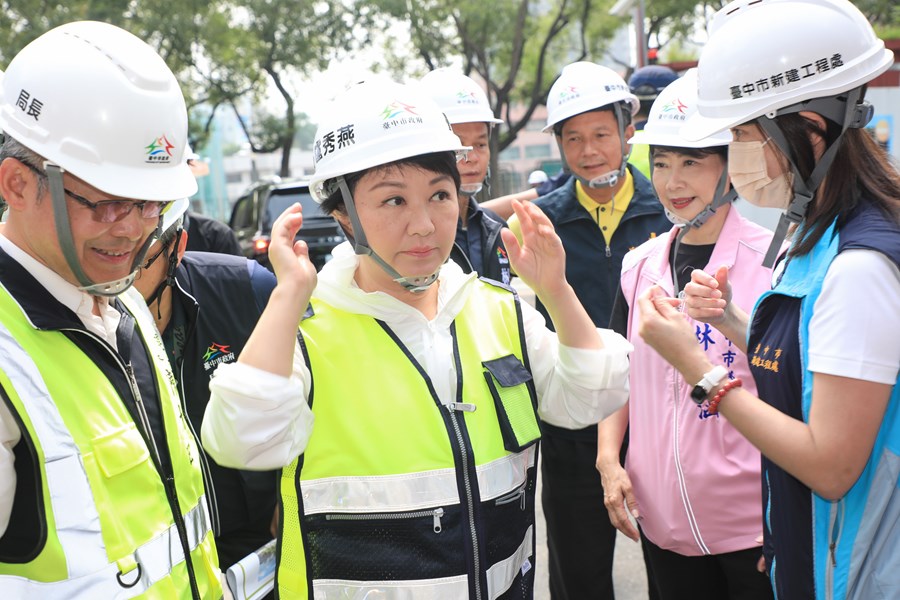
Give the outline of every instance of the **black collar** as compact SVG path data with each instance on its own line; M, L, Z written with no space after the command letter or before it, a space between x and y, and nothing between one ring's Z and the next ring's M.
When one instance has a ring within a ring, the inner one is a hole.
M42 285L38 282L30 272L0 247L0 282L24 311L28 319L35 328L43 330L76 329L85 329L84 325L75 313L60 302Z

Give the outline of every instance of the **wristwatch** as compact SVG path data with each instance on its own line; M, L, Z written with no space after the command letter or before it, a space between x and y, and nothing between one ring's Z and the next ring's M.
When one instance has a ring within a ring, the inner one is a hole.
M721 365L715 367L710 371L704 374L702 379L694 386L690 394L693 401L699 405L708 399L708 393L728 375L728 369Z

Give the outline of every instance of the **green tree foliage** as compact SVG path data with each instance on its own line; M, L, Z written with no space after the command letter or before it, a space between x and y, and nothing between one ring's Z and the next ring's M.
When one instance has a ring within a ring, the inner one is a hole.
M290 154L298 128L294 96L290 81L292 74L306 74L325 69L330 61L359 46L359 39L366 40L366 36L357 37L354 33L364 27L365 19L340 0L328 0L283 2L268 0L220 1L218 11L221 17L219 34L215 39L207 37L204 51L210 67L207 77L213 91L209 100L215 104L226 103L234 107L237 99L247 93L254 93L257 100L267 84L273 85L285 103L283 119L265 115L252 130L241 120L254 152L266 152L282 149L281 176L289 175Z
M662 51L674 45L681 49L686 41L688 46L703 41L704 32L715 12L728 2L722 1L702 2L698 3L693 0L650 0L645 3L645 34L647 47L657 47ZM698 32L703 39L696 40Z
M895 0L856 0L854 3L867 18L877 30L881 28L890 28L895 29L900 28L900 4Z
M607 14L613 0L496 0L487 4L482 0L382 0L370 4L385 30L397 23L409 23L410 47L399 46L394 38L387 48L385 63L403 79L442 66L461 63L463 72L486 83L488 97L494 114L505 121L506 125L492 140L492 167L496 172L498 152L510 145L532 117L534 110L545 102L550 87L563 65L578 60L600 60L608 42L622 21Z
M646 40L649 46L667 49L672 45L681 49L684 43L700 45L705 41L704 32L711 21L714 13L728 3L723 0L715 0L700 2L693 0L645 0ZM853 0L853 2L880 33L886 38L896 36L889 33L900 30L900 4L895 0Z
M298 113L289 81L294 74L306 74L326 68L330 60L368 40L364 19L349 9L350 4L337 0L294 1L250 0L184 0L175 3L158 0L72 0L54 3L31 0L5 0L0 3L0 60L5 64L29 42L51 28L67 22L86 19L104 21L123 27L154 46L177 76L185 92L189 109L201 105L204 109L192 112L192 116L202 116L203 124L192 123L191 137L196 141L203 139L217 110L230 107L238 116L255 152L282 150L281 175L289 175L290 152L298 129ZM284 101L284 114L280 117L264 114L252 125L246 123L236 108L238 101L248 97L258 104L272 84Z

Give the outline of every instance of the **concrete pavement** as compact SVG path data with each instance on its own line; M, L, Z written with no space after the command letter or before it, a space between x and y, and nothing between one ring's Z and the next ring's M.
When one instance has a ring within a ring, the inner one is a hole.
M614 562L614 584L616 600L646 600L648 596L646 574L640 545L620 533L617 538ZM537 565L534 600L550 600L547 565L546 526L540 502L541 479L539 473L538 478L536 502L536 528L537 546L536 555ZM518 278L513 278L512 283L522 299L534 306L534 292Z
M616 600L648 600L646 573L639 543L632 541L620 533L617 538L614 562L614 584ZM536 502L536 532L537 542L536 557L537 565L534 600L550 600L548 583L546 535L546 526L540 500L541 479L539 474Z

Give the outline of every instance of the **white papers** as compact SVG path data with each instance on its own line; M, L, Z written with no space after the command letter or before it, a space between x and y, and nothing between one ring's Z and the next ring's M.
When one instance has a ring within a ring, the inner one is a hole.
M276 540L273 539L262 547L251 553L230 567L226 573L227 584L235 600L258 600L274 589L274 581L276 566Z

